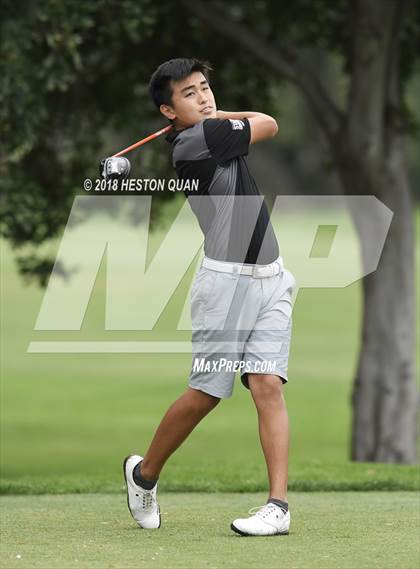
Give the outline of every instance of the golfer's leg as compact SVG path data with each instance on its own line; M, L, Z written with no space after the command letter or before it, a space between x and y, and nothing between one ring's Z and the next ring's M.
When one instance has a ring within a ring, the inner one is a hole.
M171 454L178 448L204 416L205 416L216 406L220 399L198 390L189 387L184 394L177 400L173 403L166 413L158 427L149 448L144 457L141 467L141 473L144 478L151 480L157 479L163 466Z
M283 394L282 383L279 377L275 375L255 374L248 374L249 387L257 409L259 425L259 435L267 466L271 497L287 501L288 459L289 435L287 410Z

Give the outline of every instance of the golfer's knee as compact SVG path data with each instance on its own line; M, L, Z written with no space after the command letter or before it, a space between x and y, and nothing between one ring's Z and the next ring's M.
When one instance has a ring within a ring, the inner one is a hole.
M251 392L254 399L257 405L269 405L278 404L284 401L282 383L280 377L272 374L249 374L248 379Z

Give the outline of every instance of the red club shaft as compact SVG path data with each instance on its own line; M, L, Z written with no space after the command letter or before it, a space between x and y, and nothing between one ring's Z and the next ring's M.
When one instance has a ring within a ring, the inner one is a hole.
M127 153L128 152L135 149L136 148L157 137L167 132L172 129L172 125L169 125L150 135L139 141L124 149L113 155L113 157L117 157Z

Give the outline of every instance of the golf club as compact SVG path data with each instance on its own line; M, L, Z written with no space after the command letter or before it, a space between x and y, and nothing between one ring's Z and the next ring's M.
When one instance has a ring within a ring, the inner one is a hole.
M109 157L102 160L100 164L100 173L101 177L107 180L112 180L116 179L119 180L127 178L131 169L130 161L126 158L122 158L122 155L141 146L147 142L156 138L172 129L172 125L169 125L153 133L124 149Z
M172 129L172 125L169 125L165 127L133 144L130 146L120 151L112 156L113 158L121 156L136 148L137 148L149 141L167 132Z

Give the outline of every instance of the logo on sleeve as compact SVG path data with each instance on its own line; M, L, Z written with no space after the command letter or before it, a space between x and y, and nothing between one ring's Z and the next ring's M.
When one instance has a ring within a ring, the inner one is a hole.
M244 122L241 120L239 120L229 119L232 125L232 129L235 130L243 130L244 126Z

